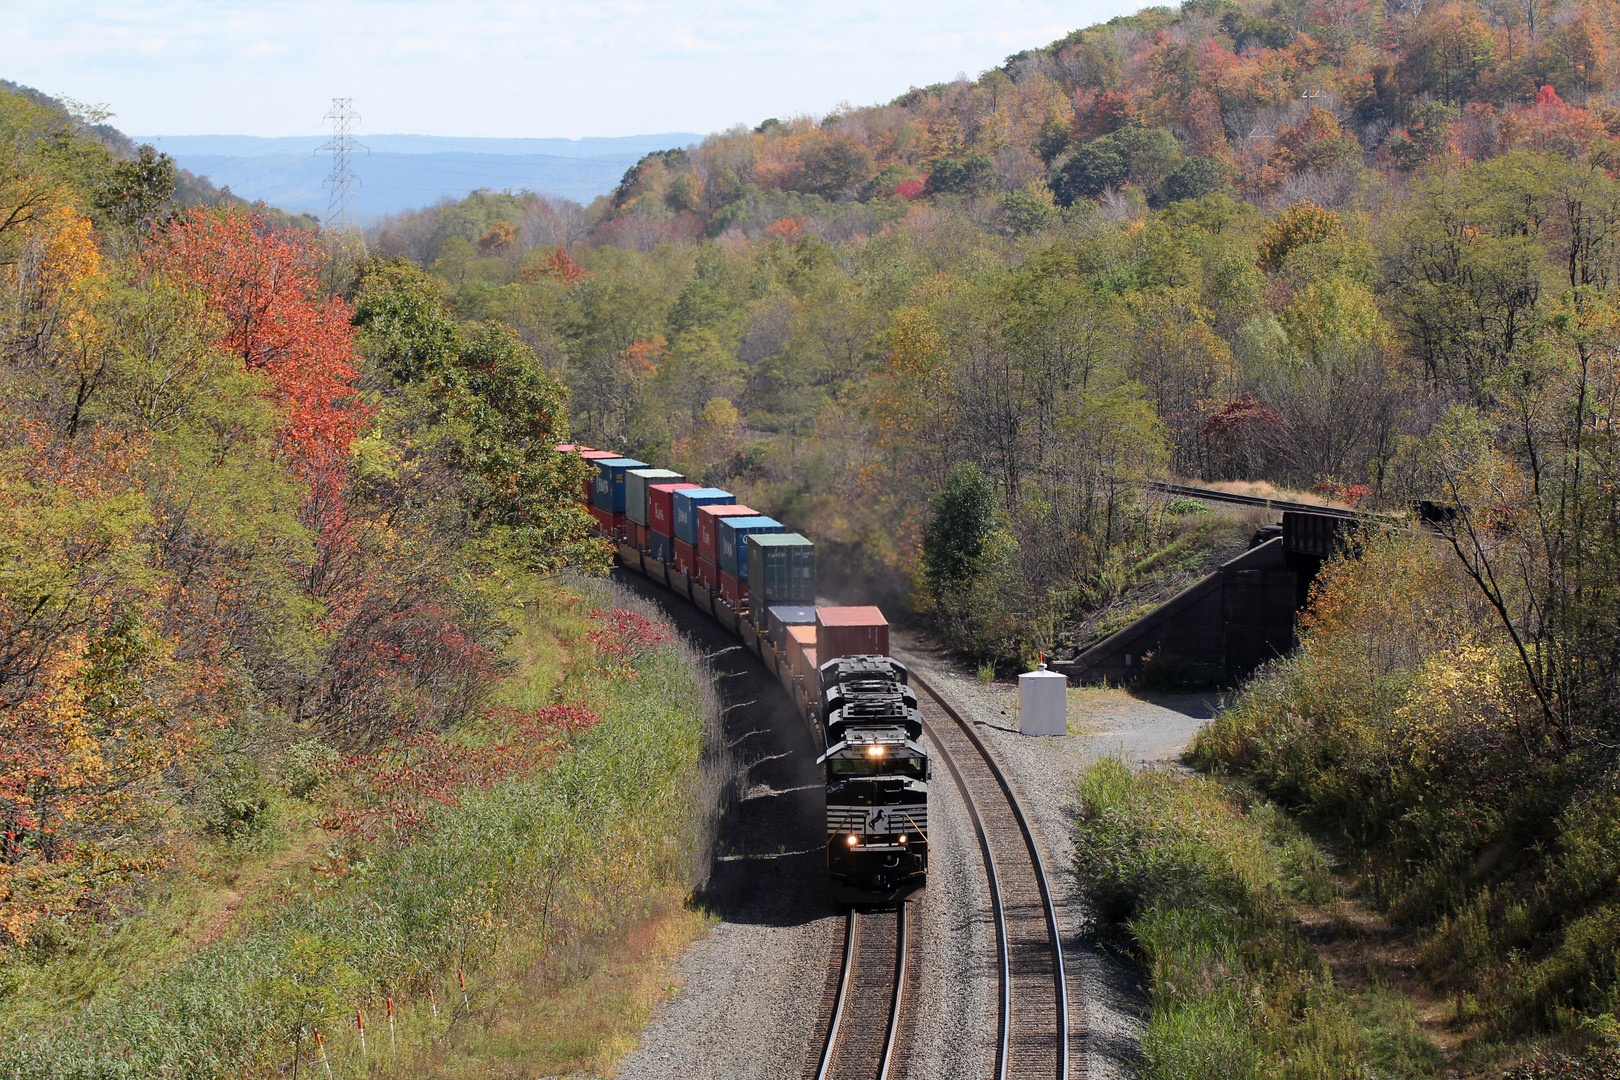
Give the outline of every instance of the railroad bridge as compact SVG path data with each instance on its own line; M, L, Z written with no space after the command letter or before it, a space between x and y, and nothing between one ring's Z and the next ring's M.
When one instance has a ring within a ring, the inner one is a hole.
M1188 497L1262 505L1281 510L1282 523L1261 529L1252 547L1160 606L1068 660L1049 665L1078 682L1124 683L1143 677L1145 660L1173 677L1230 679L1245 676L1264 662L1288 653L1296 643L1297 615L1307 601L1311 585L1325 560L1337 550L1348 526L1364 517L1352 512L1304 504L1282 503L1175 485L1161 485L1167 492Z

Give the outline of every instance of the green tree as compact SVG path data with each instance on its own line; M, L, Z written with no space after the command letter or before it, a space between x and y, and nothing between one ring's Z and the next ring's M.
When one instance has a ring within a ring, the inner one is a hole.
M931 596L938 603L944 604L967 588L983 570L986 551L997 520L996 500L992 483L977 466L970 462L959 462L951 468L944 487L933 501L931 518L924 534L922 547L923 569Z

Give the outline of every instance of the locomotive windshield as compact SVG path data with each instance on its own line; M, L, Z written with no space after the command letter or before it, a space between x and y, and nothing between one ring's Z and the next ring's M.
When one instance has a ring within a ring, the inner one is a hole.
M881 756L864 755L858 758L835 757L827 759L829 779L862 776L895 775L918 780L926 780L926 759L917 756L885 754Z

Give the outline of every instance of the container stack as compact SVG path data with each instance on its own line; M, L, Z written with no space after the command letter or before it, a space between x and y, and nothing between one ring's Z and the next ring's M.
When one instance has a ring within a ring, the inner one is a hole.
M650 552L649 485L662 483L666 484L683 482L685 478L680 473L665 469L643 468L628 471L625 475L625 511L631 545L643 553Z
M748 538L747 562L750 599L750 617L758 633L771 635L772 627L769 611L772 607L783 605L796 608L814 607L816 592L814 544L799 533L751 533Z
M701 490L699 485L685 482L675 483L649 483L647 490L647 511L649 535L649 554L658 561L667 565L677 564L674 548L674 492L679 491Z
M596 460L598 471L595 483L593 506L593 515L604 532L613 538L622 540L628 537L626 506L625 474L632 469L648 468L647 464L630 458L609 457Z
M718 521L724 517L759 517L758 512L749 507L734 503L726 504L715 503L696 507L697 547L696 576L703 587L715 593L720 590L718 559L719 551L719 534Z
M697 510L703 506L734 503L735 499L730 493L718 488L699 488L674 492L672 500L674 564L681 574L692 576L696 574L698 536Z
M733 611L742 612L747 605L750 573L748 540L752 535L785 533L785 527L774 519L764 516L747 517L730 516L717 518L718 540L718 565L720 573L720 594Z

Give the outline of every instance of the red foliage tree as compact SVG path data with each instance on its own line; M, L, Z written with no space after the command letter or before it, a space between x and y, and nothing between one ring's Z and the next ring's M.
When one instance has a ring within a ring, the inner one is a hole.
M195 208L177 218L164 232L148 257L155 268L196 285L205 295L209 307L224 317L225 332L220 346L240 358L247 369L268 375L272 398L284 417L278 438L295 476L308 485L302 517L317 534L321 563L312 577L317 595L329 595L352 548L345 494L349 446L373 412L355 401L357 374L351 306L340 298L320 296L319 273L324 253L315 234L271 230L257 214Z
M282 445L300 473L311 480L344 458L353 439L371 413L353 400L357 378L351 306L338 297L321 298L318 277L324 255L314 234L271 230L257 214L194 208L169 225L150 256L157 268L196 285L205 293L210 308L225 316L226 330L221 346L241 358L247 369L264 371L270 378L275 402L285 415Z

